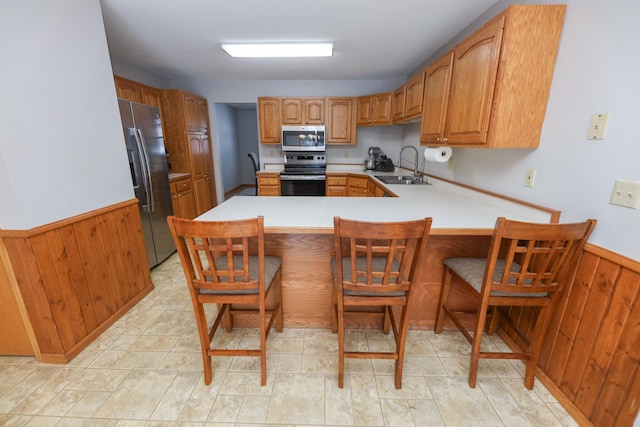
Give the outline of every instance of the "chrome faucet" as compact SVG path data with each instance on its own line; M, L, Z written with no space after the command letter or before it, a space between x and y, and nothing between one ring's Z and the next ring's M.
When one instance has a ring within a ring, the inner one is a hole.
M414 177L418 177L418 169L419 157L418 150L413 146L409 145L402 148L399 155L397 167L400 168L401 166L401 161L403 160L402 155L405 149L410 148L414 150L415 154L415 160L413 163L414 167L414 171L413 175ZM410 161L411 160L403 159L406 161Z

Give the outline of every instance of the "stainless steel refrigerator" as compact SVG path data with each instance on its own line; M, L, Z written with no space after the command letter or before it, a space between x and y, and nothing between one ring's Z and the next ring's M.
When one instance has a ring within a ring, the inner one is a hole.
M140 213L148 261L151 268L161 263L176 250L168 226L166 217L173 214L169 184L168 169L159 110L153 106L133 102L123 99L118 99L120 111L135 196L139 201Z

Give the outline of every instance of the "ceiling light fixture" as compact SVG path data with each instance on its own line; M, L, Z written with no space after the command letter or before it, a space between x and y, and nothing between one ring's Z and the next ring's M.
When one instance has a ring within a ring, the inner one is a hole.
M333 55L333 42L327 42L295 43L222 43L221 46L231 57L259 58L312 57L327 57Z

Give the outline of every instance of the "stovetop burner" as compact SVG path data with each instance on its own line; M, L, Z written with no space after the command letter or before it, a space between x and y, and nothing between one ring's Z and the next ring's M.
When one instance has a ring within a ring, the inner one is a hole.
M302 167L286 167L281 173L281 175L326 175L326 167Z

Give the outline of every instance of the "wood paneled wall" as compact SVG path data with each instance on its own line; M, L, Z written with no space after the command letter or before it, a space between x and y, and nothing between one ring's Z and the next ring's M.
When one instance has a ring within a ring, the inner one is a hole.
M591 425L599 427L622 426L631 426L637 417L640 401L640 263L596 246L587 244L578 266L575 278L562 294L547 334L539 362L540 378L544 383L582 425ZM536 315L531 311L522 311L519 316L519 327L528 330Z
M34 353L40 362L65 363L70 360L124 313L153 289L145 250L137 199L128 201L51 224L24 231L1 230L4 263L12 271L7 276L14 291L15 301L3 301L2 305L14 303L23 307L23 324L33 332Z

